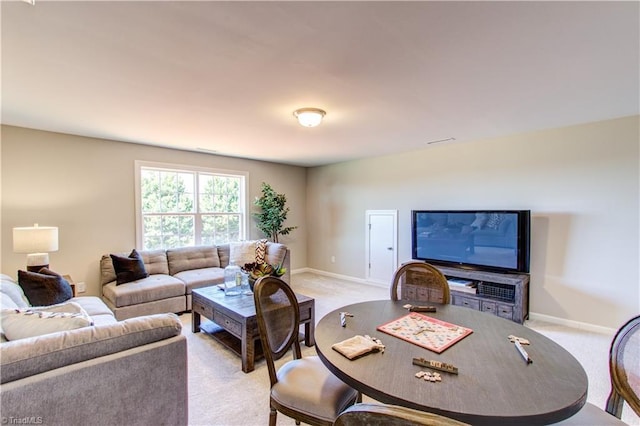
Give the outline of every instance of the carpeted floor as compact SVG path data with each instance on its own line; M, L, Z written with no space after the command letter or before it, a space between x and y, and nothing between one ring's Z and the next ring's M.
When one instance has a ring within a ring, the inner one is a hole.
M268 425L269 404L269 380L264 360L257 361L255 370L247 375L241 371L239 358L207 334L191 332L191 314L185 314L180 317L184 326L183 333L188 338L189 364L189 424L194 425ZM604 407L609 390L608 353L612 335L600 334L539 321L528 321L526 325L557 342L575 356L585 369L589 378L589 390L588 401L600 407ZM292 275L292 287L298 292L316 299L316 321L320 320L325 314L341 306L367 300L388 299L388 289L341 280L310 273ZM626 405L623 411L623 420L632 425L640 425L640 418ZM277 425L294 425L295 421L279 413ZM304 355L315 354L315 349L302 346ZM284 363L291 357L285 356ZM364 401L370 400L365 396Z

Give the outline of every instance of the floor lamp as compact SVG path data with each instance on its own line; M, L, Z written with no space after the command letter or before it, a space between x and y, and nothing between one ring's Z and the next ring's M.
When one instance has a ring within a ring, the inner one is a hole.
M44 267L49 267L49 252L54 252L58 250L58 228L45 226L41 227L37 223L32 227L19 227L13 228L13 251L17 253L27 253L27 270L33 272L37 272Z

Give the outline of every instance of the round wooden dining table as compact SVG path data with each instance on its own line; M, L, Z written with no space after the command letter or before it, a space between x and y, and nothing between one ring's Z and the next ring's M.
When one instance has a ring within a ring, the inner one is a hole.
M581 409L587 398L588 379L582 366L569 352L548 338L522 325L489 314L463 307L450 305L436 305L437 312L420 314L455 325L469 328L473 332L440 353L433 352L415 344L377 330L378 327L409 314L402 301L380 300L348 305L327 314L318 323L315 330L316 350L321 360L337 377L364 394L382 403L398 405L442 415L475 425L551 424L568 418ZM384 352L373 352L351 360L332 348L334 344L341 342L356 335L370 336L381 340L385 347ZM413 358L423 358L453 365L458 368L458 375L440 371L441 382L429 382L415 376L420 371L436 372L412 363ZM526 339L531 344L523 346L532 362L528 363L509 339L511 335ZM347 312L353 316L346 316L345 327L341 325L341 312Z

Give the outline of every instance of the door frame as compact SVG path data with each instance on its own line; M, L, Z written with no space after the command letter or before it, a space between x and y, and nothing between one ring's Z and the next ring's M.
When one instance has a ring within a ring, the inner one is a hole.
M375 215L389 215L393 216L393 235L392 239L393 243L393 250L394 254L392 259L393 261L393 268L392 275L398 266L398 210L366 210L365 213L365 280L378 284L389 284L376 281L370 281L370 270L369 266L370 262L370 216Z

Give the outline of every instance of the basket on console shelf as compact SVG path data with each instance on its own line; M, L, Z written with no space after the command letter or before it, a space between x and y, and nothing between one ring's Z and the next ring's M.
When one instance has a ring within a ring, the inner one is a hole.
M483 296L489 297L511 302L515 302L515 287L511 285L504 284L498 283L487 283L482 281L478 283L478 295Z

